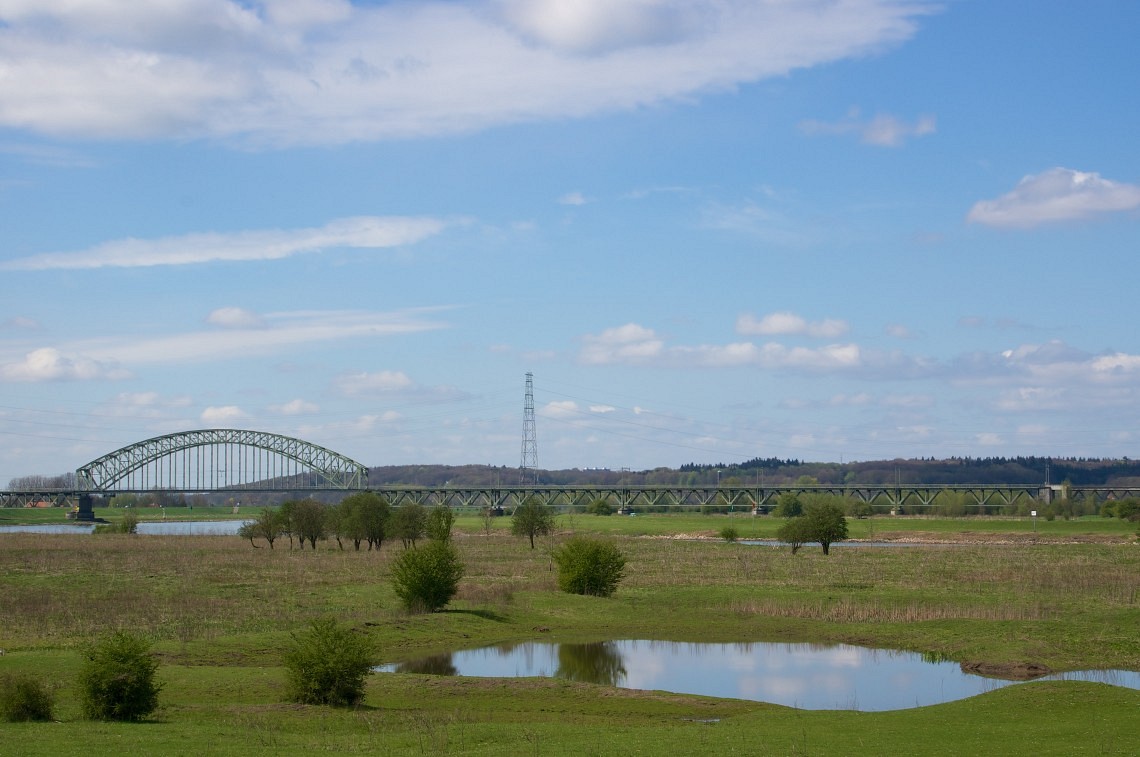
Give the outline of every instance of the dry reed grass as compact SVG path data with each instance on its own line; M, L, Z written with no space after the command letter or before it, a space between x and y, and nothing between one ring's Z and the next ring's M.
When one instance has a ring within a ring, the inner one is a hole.
M158 640L210 641L234 635L292 630L327 612L351 622L376 624L400 617L388 580L390 562L402 547L388 542L379 552L339 551L333 542L316 550L254 548L235 537L88 536L5 533L0 551L0 646L80 644L105 631L125 627ZM612 608L619 612L625 597L670 605L683 613L722 613L854 623L905 623L929 620L1021 621L1135 610L1140 592L1140 550L1124 545L1006 546L871 548L839 548L826 558L815 549L792 556L787 549L711 542L627 538L618 540L627 557L626 577ZM538 598L555 594L555 578L547 543L532 551L524 540L496 535L460 535L456 542L467 570L456 601L461 608L489 610L498 616L530 612Z

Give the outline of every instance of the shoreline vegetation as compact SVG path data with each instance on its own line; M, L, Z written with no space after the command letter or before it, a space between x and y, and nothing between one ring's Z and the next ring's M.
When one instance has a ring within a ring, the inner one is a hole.
M868 548L791 550L726 542L715 534L732 523L742 540L773 538L781 517L685 514L636 516L560 515L554 533L529 542L510 535L510 518L457 517L453 541L466 568L455 599L440 613L405 612L390 583L391 565L405 547L388 538L379 550L338 549L335 540L319 542L316 550L254 548L240 537L0 533L0 670L37 675L56 692L55 723L4 724L3 738L15 754L196 753L308 750L403 754L851 753L1133 754L1140 717L1140 692L1107 685L1065 681L1033 682L942 705L880 713L800 710L754 702L612 688L557 680L452 678L407 674L370 674L361 705L351 709L285 702L282 652L292 635L320 617L334 617L374 643L380 664L492 644L637 638L683 641L773 641L845 644L928 653L995 677L1016 678L1021 671L1140 668L1140 550L1133 523L1105 517L1062 519L889 517L848 518L852 539L928 543L930 548ZM120 628L146 637L155 653L163 692L156 714L142 725L83 721L74 683L86 643ZM560 593L550 554L574 533L611 539L627 557L626 578L609 599ZM256 510L195 507L194 518L252 517ZM113 507L97 514L114 522L124 511ZM142 520L162 519L159 512L138 507Z

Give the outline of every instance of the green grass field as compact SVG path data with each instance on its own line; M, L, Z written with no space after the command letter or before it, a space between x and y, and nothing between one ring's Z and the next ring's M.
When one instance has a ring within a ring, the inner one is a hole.
M30 670L57 686L57 723L0 725L1 754L233 754L322 751L398 754L1136 754L1140 727L1140 692L1100 684L1041 682L1009 687L961 702L885 713L811 712L753 702L623 690L561 681L448 678L393 674L371 676L364 707L349 711L282 702L281 648L311 618L331 614L372 636L385 663L461 648L532 639L560 641L649 638L689 641L774 641L839 643L938 653L960 662L1039 663L1056 670L1091 668L1140 669L1140 548L1129 525L1107 519L1037 522L1039 541L894 548L806 549L793 557L787 549L695 540L636 536L713 535L729 522L745 537L771 536L776 519L692 514L672 516L562 516L554 544L572 531L609 533L628 555L627 580L610 600L557 593L546 539L534 550L504 532L509 519L496 519L488 535L479 517L461 517L456 541L468 570L458 596L446 612L410 616L400 610L387 578L390 561L403 548L388 541L379 553L341 551L330 541L314 551L254 549L236 537L0 534L0 670ZM73 685L84 643L116 627L146 634L161 660L162 708L143 724L106 724L81 721ZM993 532L1032 535L1032 524L1015 520L876 519L851 522L854 537L865 527L873 538Z

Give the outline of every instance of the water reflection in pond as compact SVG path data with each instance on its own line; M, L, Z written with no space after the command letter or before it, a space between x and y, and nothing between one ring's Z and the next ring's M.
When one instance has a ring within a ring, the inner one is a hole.
M250 522L246 520L203 521L150 520L139 522L137 532L144 535L236 535L243 524ZM0 526L0 533L90 534L95 529L95 524L66 523L62 524L7 525Z
M555 677L634 689L655 690L762 701L808 709L855 709L865 711L893 710L957 700L1000 688L1013 683L965 673L957 663L941 660L938 656L847 646L760 643L742 644L706 644L626 640L579 644L528 643L462 651L418 661L381 666L379 671L491 677ZM1087 671L1049 676L1057 679L1098 681L1140 689L1140 673L1125 671Z

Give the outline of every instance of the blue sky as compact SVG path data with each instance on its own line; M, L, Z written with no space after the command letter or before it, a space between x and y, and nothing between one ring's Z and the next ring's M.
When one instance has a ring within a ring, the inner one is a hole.
M174 0L146 5L117 0L0 0L0 486L15 476L62 473L133 441L182 430L235 426L299 436L373 465L423 463L519 465L525 372L534 372L539 467L650 467L774 456L831 461L903 457L1021 455L1136 457L1140 446L1140 346L1132 291L1140 276L1140 99L1135 94L1140 6L1131 2L572 0L405 2Z

